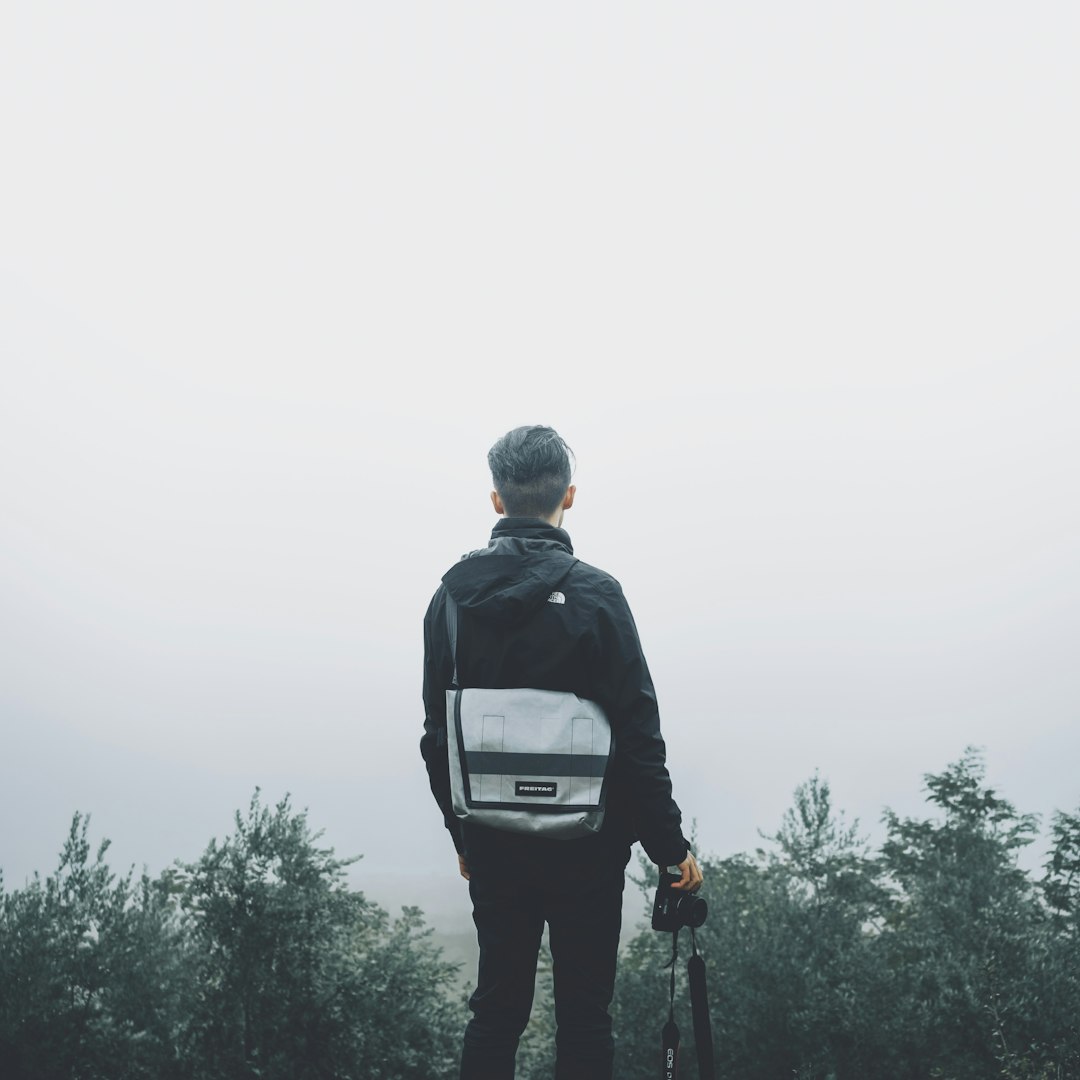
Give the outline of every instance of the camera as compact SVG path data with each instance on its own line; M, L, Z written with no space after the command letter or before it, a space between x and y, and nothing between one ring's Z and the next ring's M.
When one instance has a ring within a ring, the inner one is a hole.
M687 893L671 888L672 883L680 881L682 874L661 868L659 882L653 907L651 924L653 929L659 931L677 931L683 927L698 928L704 924L708 910L708 905L704 898L696 893Z

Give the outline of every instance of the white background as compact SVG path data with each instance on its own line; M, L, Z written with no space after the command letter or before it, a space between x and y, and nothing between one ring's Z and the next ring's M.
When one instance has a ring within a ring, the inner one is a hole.
M836 803L878 836L881 808L923 813L921 777L981 745L991 780L1025 812L1077 808L1078 735L1080 274L1078 14L1074 4L824 2L810 4L6 4L0 21L0 861L9 889L52 867L74 810L88 811L118 870L194 858L259 786L270 801L288 792L341 855L364 853L351 878L385 903L417 902L441 919L465 919L468 904L419 759L421 615L442 573L491 529L485 450L510 426L551 423L577 451L579 499L565 521L579 556L616 574L631 601L657 686L677 798L707 854L752 849L816 768L831 782Z

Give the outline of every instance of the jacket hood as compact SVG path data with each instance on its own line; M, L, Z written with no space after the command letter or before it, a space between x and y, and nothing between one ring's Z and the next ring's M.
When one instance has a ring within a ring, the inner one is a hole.
M506 625L517 623L534 611L546 600L578 560L573 557L569 537L563 530L532 519L503 518L493 531L488 547L467 554L443 576L442 581L455 602L478 617Z

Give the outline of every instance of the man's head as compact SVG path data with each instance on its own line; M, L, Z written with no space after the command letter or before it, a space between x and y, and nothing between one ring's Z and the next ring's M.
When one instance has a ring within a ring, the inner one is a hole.
M542 426L522 426L510 431L496 442L488 452L488 461L495 490L490 494L497 514L539 518L561 525L564 510L572 506L575 489L570 483L572 451L553 428Z

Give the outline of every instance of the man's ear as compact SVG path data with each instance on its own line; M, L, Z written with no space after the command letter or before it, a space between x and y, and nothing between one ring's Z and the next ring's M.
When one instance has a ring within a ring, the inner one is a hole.
M576 486L570 485L567 490L566 495L562 504L562 509L566 510L571 508L573 504L576 491Z
M498 492L493 489L490 493L491 502L497 514L504 516L506 512L503 504Z

